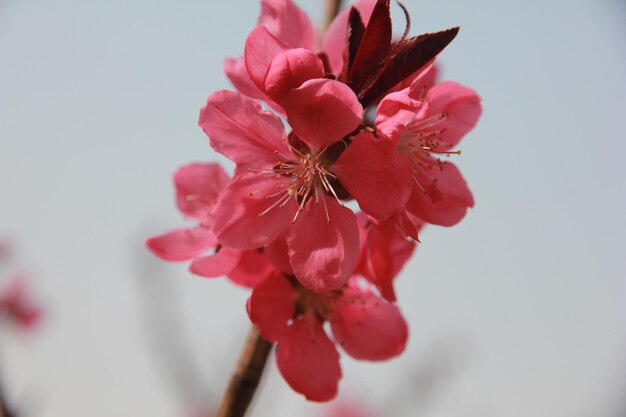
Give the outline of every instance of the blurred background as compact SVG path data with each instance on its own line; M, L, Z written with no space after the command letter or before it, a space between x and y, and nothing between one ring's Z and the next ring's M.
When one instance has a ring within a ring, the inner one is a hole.
M224 280L209 281L187 274L185 264L173 265L154 259L143 247L143 239L183 224L174 204L171 175L179 166L194 161L226 161L212 151L197 124L198 111L213 90L231 88L220 67L225 56L240 56L245 38L254 25L260 6L251 0L173 2L157 0L64 1L0 0L0 235L12 242L13 262L27 268L47 314L38 331L24 336L0 331L1 373L9 399L33 416L188 416L212 405L224 386L249 325L244 306L248 293ZM411 0L405 2L412 16L412 34L461 25L461 33L442 55L443 76L476 89L483 99L484 114L476 129L461 143L462 156L455 158L475 194L476 206L461 224L451 229L432 227L423 232L420 248L397 281L400 306L409 322L412 337L404 355L387 363L359 363L343 355L342 396L365 407L376 417L419 416L439 417L626 416L626 191L623 160L626 156L626 5L618 0L445 1ZM320 416L324 407L308 403L288 388L272 364L251 416ZM303 0L298 2L319 23L323 7L321 1ZM403 30L403 14L393 11L397 30Z

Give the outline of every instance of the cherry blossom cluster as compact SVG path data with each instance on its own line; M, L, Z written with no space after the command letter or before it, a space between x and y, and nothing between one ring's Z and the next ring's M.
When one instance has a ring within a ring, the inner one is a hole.
M211 95L200 113L199 125L209 137L211 148L232 160L236 166L232 178L216 163L195 163L180 168L174 177L177 206L183 215L198 222L192 227L178 229L147 240L147 245L157 256L170 261L191 261L190 272L205 277L226 276L235 283L253 289L246 310L263 337L276 344L276 362L288 385L311 401L328 401L336 396L341 373L337 345L354 358L372 361L389 359L403 352L409 332L396 302L393 280L414 251L420 229L426 224L451 226L459 222L475 201L457 167L447 160L463 136L476 124L481 112L480 99L474 91L453 82L436 82L435 58L458 33L458 28L416 36L393 38L389 0L360 0L339 14L319 40L309 17L290 0L262 0L259 21L246 40L243 58L225 60L225 71L238 92L222 90Z

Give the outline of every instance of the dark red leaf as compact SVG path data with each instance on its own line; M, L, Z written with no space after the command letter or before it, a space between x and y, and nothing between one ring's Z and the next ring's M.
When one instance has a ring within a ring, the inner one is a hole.
M362 41L365 30L365 26L363 22L360 14L358 10L353 6L350 11L349 20L348 54L348 62L347 73L349 73L357 53Z
M357 92L367 78L372 76L383 63L390 50L392 33L392 25L390 13L390 0L378 0L374 8L353 61L348 74L347 82L353 90Z
M379 76L370 86L366 86L358 95L360 101L364 107L366 107L382 96L394 86L435 58L456 36L459 30L458 26L443 31L423 34L412 38L395 43L384 67Z

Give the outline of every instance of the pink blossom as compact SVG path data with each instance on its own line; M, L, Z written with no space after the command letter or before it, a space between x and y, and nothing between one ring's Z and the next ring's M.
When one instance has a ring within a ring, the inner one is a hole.
M238 93L222 91L213 94L201 111L199 124L210 138L212 147L237 163L237 173L220 196L214 211L214 230L220 243L229 247L246 250L269 245L285 231L289 261L294 273L305 286L316 291L325 291L341 287L348 279L357 261L359 242L356 219L352 211L343 206L342 200L355 198L363 210L374 217L383 219L403 210L411 189L411 166L389 143L375 139L371 133L362 132L352 136L362 122L362 108L353 92L344 84L334 80L314 79L305 82L298 88L290 90L281 101L285 106L288 121L294 131L287 136L282 121L271 113L262 109L258 103Z
M413 166L414 187L406 207L406 215L416 217L429 223L445 226L451 226L459 222L465 215L466 211L474 205L474 198L456 165L441 158L461 152L453 150L464 135L474 127L481 113L480 97L472 90L452 81L429 85L431 78L427 72L414 80L410 87L387 95L381 102L377 110L376 127L377 133L396 145L399 152L409 160Z
M342 375L335 343L340 345L346 353L357 359L372 361L386 360L400 354L404 349L408 335L407 326L398 308L375 294L368 288L360 287L354 279L341 289L322 293L313 292L303 287L294 279L288 279L284 275L276 273L254 288L248 303L248 311L251 319L257 326L262 336L268 340L277 343L276 360L280 372L291 387L311 401L329 401L337 395L339 381ZM331 340L324 327L324 321L328 321L335 341Z
M361 213L359 217L360 224L362 246L360 258L357 267L357 272L373 284L385 299L392 302L396 302L396 296L393 284L395 278L414 252L417 243L411 239L407 239L403 225L397 224L399 215L381 222L377 222ZM423 223L417 223L418 230L423 227Z
M325 77L334 78L350 86L366 108L387 92L395 90L394 85L402 83L430 61L456 36L458 28L412 38L403 38L393 42L389 0L359 0L338 15L323 35L318 49L312 22L305 13L290 0L261 0L261 11L257 25L247 37L243 57L238 59L226 59L224 69L234 86L241 92L249 97L265 101L280 113L285 113L282 98L291 89L297 88L308 80Z
M274 57L280 53L292 49L300 49L306 54L305 50L315 54L317 43L314 26L308 16L291 0L261 0L261 10L256 27L249 36L246 42L246 59L242 58L234 59L229 57L224 64L224 70L235 87L241 92L252 98L268 101L275 109L282 111L281 106L277 104L270 97L275 94L267 94L264 83L265 77ZM324 75L322 73L311 74L311 78Z
M229 181L228 176L218 164L207 164L195 163L180 168L173 177L176 190L176 203L180 212L187 217L196 221L197 225L193 227L176 229L162 235L147 239L146 244L153 253L164 260L173 261L183 261L192 260L190 267L192 273L206 277L217 277L226 275L235 283L245 286L252 286L264 278L264 274L271 272L271 266L261 253L253 249L243 251L225 247L219 244L212 230L214 220L212 212L219 194ZM205 255L213 249L213 254Z
M34 300L30 291L27 278L23 275L15 275L0 291L0 318L4 317L8 319L10 323L21 329L27 330L32 328L38 324L42 317L42 311L40 307Z

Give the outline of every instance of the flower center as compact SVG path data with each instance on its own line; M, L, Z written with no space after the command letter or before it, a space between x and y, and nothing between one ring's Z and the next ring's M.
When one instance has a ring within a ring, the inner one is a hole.
M343 288L322 293L317 293L304 287L300 283L295 283L294 285L298 295L296 303L296 314L313 314L324 321L329 318L332 303L343 293Z
M290 160L286 157L277 163L270 172L284 179L276 191L268 195L266 199L274 199L273 203L258 215L262 216L277 207L282 208L293 199L297 202L298 208L292 220L293 224L309 200L313 200L316 205L321 200L325 210L327 221L331 222L326 201L322 196L322 192L332 196L343 206L335 189L333 183L336 183L336 176L327 169L330 163L325 156L326 148L317 153L310 150L299 150L294 146L290 146L296 159Z
M451 151L452 145L443 141L443 133L447 130L446 128L436 129L436 125L449 117L448 112L444 112L425 119L413 121L401 136L398 150L406 155L413 164L413 177L417 186L435 202L441 200L441 194L437 187L436 170L443 171L444 167L447 162L441 158L452 155L461 155L461 150Z

